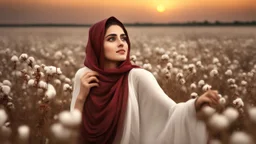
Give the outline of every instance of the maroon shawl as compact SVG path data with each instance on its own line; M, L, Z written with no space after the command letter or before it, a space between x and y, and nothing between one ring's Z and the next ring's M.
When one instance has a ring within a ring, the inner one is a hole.
M123 122L125 117L127 107L128 95L128 77L129 71L133 68L138 67L130 63L130 43L127 31L123 25L119 20L114 17L110 17L95 24L90 28L88 42L86 48L86 58L84 62L84 65L94 71L96 71L101 75L98 77L99 81L99 87L94 87L91 89L84 106L82 117L82 129L81 134L83 138L86 143L103 144L109 144L113 143L114 139L120 139L122 135L123 126ZM104 70L104 51L103 47L105 28L106 22L110 20L118 22L123 29L126 35L127 35L128 51L126 60L120 64L117 68L112 69Z

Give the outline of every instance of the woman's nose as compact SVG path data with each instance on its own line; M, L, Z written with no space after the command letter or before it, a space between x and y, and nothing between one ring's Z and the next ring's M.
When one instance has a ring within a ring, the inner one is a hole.
M124 41L123 43L122 39L118 39L118 46L121 47L119 46L124 46Z

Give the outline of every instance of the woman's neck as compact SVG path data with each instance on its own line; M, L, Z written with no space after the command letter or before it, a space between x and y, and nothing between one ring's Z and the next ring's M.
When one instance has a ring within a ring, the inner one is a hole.
M104 65L104 69L112 69L117 68L118 64L117 62L109 61L105 61Z

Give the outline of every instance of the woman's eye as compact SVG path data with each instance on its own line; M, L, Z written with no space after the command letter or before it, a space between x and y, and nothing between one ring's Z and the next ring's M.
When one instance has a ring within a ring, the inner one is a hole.
M121 38L125 41L127 40L127 37L125 37Z
M107 40L112 41L115 39L112 37Z

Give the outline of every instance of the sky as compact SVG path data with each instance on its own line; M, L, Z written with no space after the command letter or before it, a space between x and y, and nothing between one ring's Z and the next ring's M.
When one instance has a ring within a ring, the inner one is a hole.
M256 0L0 0L0 24L5 24L9 23L16 24L39 23L55 23L78 24L92 24L108 17L115 16L124 23L133 23L137 22L142 23L148 22L153 23L186 22L191 21L202 21L207 20L213 22L217 20L228 22L236 20L243 21L251 21L256 20Z

